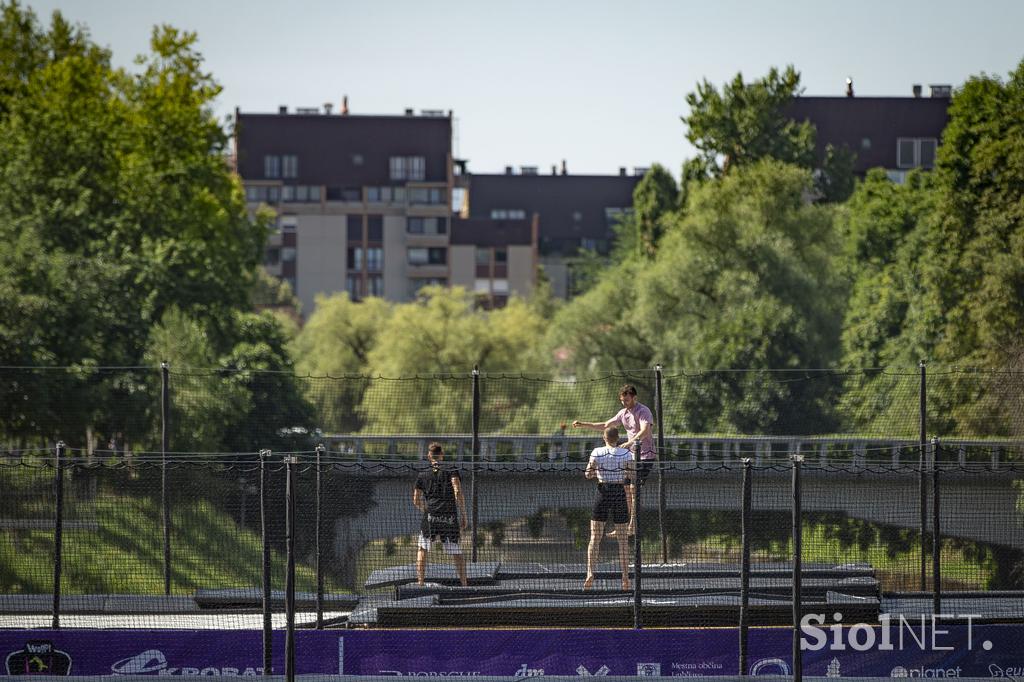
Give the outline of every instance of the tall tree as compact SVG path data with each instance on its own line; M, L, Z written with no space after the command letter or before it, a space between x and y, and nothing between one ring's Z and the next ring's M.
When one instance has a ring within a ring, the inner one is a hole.
M709 170L716 175L726 174L736 167L743 167L766 157L808 168L814 164L815 128L808 122L797 122L786 116L784 110L792 98L800 94L800 75L791 65L781 72L773 67L765 77L747 83L739 73L719 90L705 79L686 98L691 113L681 118L687 127L687 138L700 152Z
M991 76L973 77L954 94L933 178L928 182L934 195L913 199L914 187L909 188L911 202L869 198L880 189L879 181L870 182L851 200L851 209L863 225L877 225L861 231L866 252L877 257L887 251L893 265L861 270L843 337L847 359L857 366L901 357L909 365L920 358L938 366L929 390L930 420L935 433L969 435L1024 433L1024 418L1019 402L1007 400L1006 374L990 371L995 367L1017 368L1020 354L1020 330L1024 325L1024 125L1019 114L1024 108L1024 61L1005 80ZM857 390L848 397L859 405L862 420L886 420L890 410L885 401L872 401L869 392ZM975 373L952 368L990 368ZM895 212L898 219L876 219ZM898 190L886 190L898 198Z
M221 348L234 346L241 328L231 322L235 313L248 307L248 297L265 237L264 223L248 218L239 181L226 164L227 135L210 108L220 88L202 68L195 35L164 27L153 30L150 53L139 58L137 74L111 66L109 53L91 43L87 33L55 13L48 29L42 27L33 12L15 2L0 4L0 239L7 247L0 254L0 289L11 303L0 312L0 363L7 365L132 366L141 363L151 327L173 308L193 318L207 320ZM113 408L86 391L93 377L65 386L64 399L88 406L80 418L63 420L63 436L70 440ZM0 402L43 411L62 408L26 400L32 388L4 386ZM14 422L32 423L31 416L21 415Z
M699 187L691 197L688 212L666 237L653 266L640 273L629 317L639 321L642 336L650 340L655 359L678 371L706 372L690 383L667 426L674 429L783 433L829 428L828 387L824 382L791 381L776 371L806 368L826 368L834 366L845 287L835 264L839 246L831 207L808 204L804 199L813 182L809 171L766 159Z

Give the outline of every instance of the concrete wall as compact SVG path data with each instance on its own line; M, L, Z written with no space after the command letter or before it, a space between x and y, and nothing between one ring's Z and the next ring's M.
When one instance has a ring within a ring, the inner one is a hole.
M308 317L314 311L314 299L317 293L329 294L345 290L346 262L346 217L342 215L305 214L298 216L296 231L297 256L296 261L296 294L302 304L303 313Z
M534 284L534 270L533 247L528 246L508 246L508 277L510 293L526 297L532 292Z

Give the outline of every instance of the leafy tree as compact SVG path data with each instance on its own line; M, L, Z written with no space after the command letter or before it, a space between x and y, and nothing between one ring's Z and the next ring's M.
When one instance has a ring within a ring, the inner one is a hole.
M247 217L240 184L225 162L228 138L210 109L219 87L203 69L193 35L165 27L154 30L150 54L139 58L136 75L111 66L109 53L93 44L84 29L72 27L56 12L48 30L41 27L33 12L12 1L0 4L0 237L7 246L0 256L0 291L13 303L0 314L0 360L5 364L52 364L83 367L139 365L147 345L151 326L161 321L166 310L177 309L194 319L208 319L210 332L222 335L241 331L229 321L246 307L265 237L264 222ZM84 406L81 416L64 421L62 436L71 443L93 423L102 423L115 407L87 390L89 381L68 387L62 400ZM3 427L42 423L51 404L35 403ZM1 402L25 402L32 389L6 386L0 393ZM220 338L217 346L226 348L238 339Z
M846 146L838 147L828 143L825 150L825 156L816 178L816 188L822 200L831 203L841 203L847 200L854 190L856 178L854 172L856 154Z
M876 228L859 230L865 250L876 258L895 233L901 237L891 264L859 271L852 307L844 328L844 347L848 361L857 366L903 359L908 363L923 358L935 366L929 394L929 419L936 434L987 435L1020 433L1024 419L1017 402L1002 399L1008 394L1004 374L947 369L1013 366L1019 355L1019 331L1024 325L1024 135L1019 113L1024 105L1024 61L1006 80L988 76L973 77L954 95L931 186L933 195L885 206L885 198L872 199L870 193L880 192L878 180L864 190L866 206L851 201L854 215L863 209L862 224L871 225L877 215L895 214L894 219L879 220ZM859 386L847 397L860 407L859 420L886 419L891 407L870 398L870 391Z
M628 314L639 321L642 337L650 339L654 357L667 366L690 372L705 372L687 386L676 422L665 426L690 431L791 432L828 428L827 383L795 380L772 372L738 372L734 370L786 370L831 367L837 359L836 349L845 290L834 259L839 245L831 207L810 205L803 199L813 183L809 172L768 159L696 189L687 213L665 238L655 263L638 277L635 301Z
M809 122L797 122L785 115L785 109L792 98L800 94L800 75L791 65L781 72L773 67L765 77L746 83L739 73L719 90L706 79L698 84L696 92L689 93L686 98L691 113L681 118L688 128L687 138L699 151L707 169L714 175L721 175L764 158L772 158L810 169L814 165L815 129Z
M402 381L379 379L372 381L358 409L367 431L375 433L469 433L472 398L471 371L476 364L485 372L536 370L543 366L543 356L535 348L545 326L545 319L526 303L513 296L506 307L491 311L477 309L473 296L462 288L425 287L418 301L396 306L381 328L377 342L368 355L368 364L372 372L383 377L419 377ZM486 398L505 415L511 415L531 399L528 393L517 392L516 383L507 383L504 389L498 388Z
M642 258L651 259L655 256L670 213L678 208L679 191L675 181L665 168L658 164L654 164L637 185L633 193L633 203L636 225L639 235L639 250Z
M360 423L356 414L356 408L369 384L366 374L370 371L369 357L392 313L392 306L380 298L368 298L358 303L351 301L345 292L327 297L317 296L315 311L291 345L291 353L298 371L310 377L303 380L308 400L317 407L319 426L326 430L343 433L359 431Z

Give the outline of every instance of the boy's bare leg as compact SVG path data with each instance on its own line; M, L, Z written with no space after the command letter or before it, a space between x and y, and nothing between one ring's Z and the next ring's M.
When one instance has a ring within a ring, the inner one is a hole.
M422 547L418 549L416 566L417 580L418 585L424 585L425 579L425 573L427 553Z
M604 526L604 522L591 520L591 533L588 546L587 559L587 573L583 588L585 590L592 587L595 579L594 572L594 568L598 558L600 549L600 543L603 536Z
M468 586L468 584L465 557L461 554L452 555L460 581L462 587Z

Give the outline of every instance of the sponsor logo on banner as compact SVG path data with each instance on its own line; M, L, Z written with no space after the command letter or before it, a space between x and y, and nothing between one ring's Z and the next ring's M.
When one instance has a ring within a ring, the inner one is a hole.
M597 670L592 673L582 664L575 669L578 676L607 676L610 670L606 665L601 665Z
M992 677L1019 678L1024 677L1024 665L1003 667L995 664L990 664L988 667L989 675Z
M702 661L698 663L694 662L672 662L670 676L695 677L713 675L721 675L724 667L723 664L712 661Z
M641 663L637 662L637 676L661 676L661 663Z
M31 640L26 642L22 649L8 653L5 659L5 666L8 675L39 675L66 676L70 674L72 662L71 656L66 652L55 649L51 641Z
M780 658L765 658L757 661L750 667L750 675L788 675L792 673L789 664L784 660Z
M890 672L890 677L897 678L913 677L914 678L957 678L961 676L962 668L958 666L954 668L926 668L922 667L912 668L908 668L901 666L896 666Z
M840 663L837 658L833 658L826 668L826 678L837 678L841 677L840 667Z
M163 651L155 649L148 649L140 653L117 661L110 666L112 673L116 675L154 674L161 676L182 675L256 676L263 674L263 667L250 667L210 666L201 668L190 666L170 666Z
M541 676L545 676L545 672L543 668L529 668L527 663L523 663L520 668L517 669L513 675L513 677L517 678Z
M483 674L482 671L412 671L404 672L397 670L379 670L378 674L384 676L416 676L445 677L468 676L478 676Z

